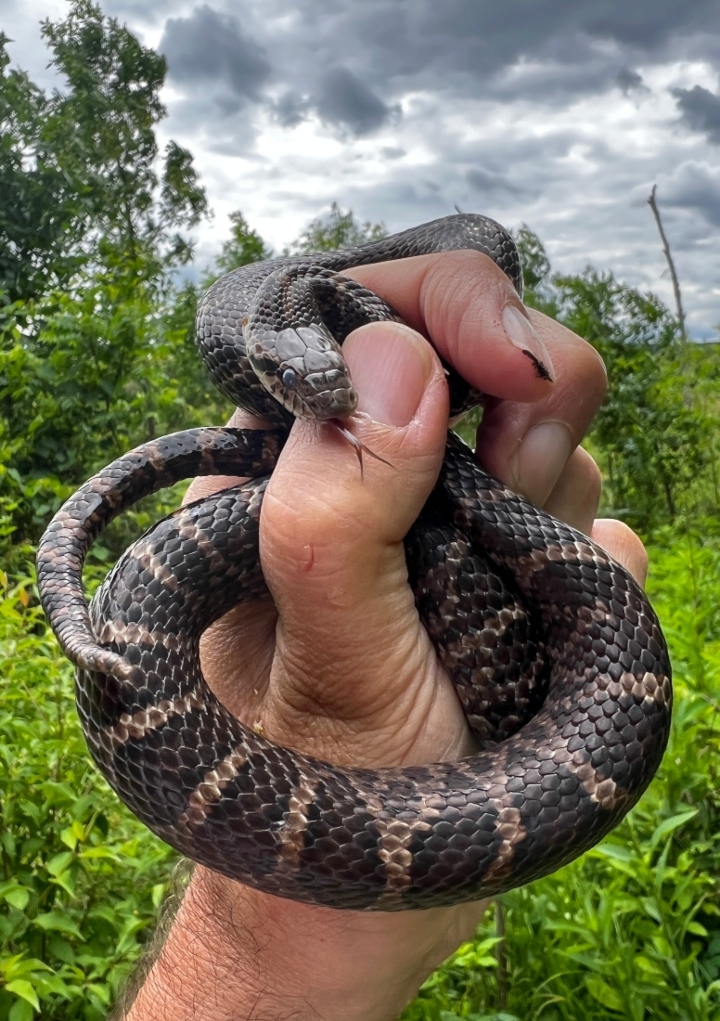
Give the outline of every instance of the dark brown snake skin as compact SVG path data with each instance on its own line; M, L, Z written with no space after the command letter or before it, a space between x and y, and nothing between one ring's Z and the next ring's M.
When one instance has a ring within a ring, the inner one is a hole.
M269 893L338 908L389 910L430 907L493 895L546 875L590 848L621 820L646 788L659 765L667 741L671 704L670 666L662 633L645 595L628 573L585 536L528 503L478 467L471 452L451 433L438 484L406 542L410 580L422 618L455 682L481 751L461 762L400 769L342 769L275 745L229 715L207 687L199 666L200 633L237 603L267 594L258 560L258 524L263 492L286 432L208 428L170 435L132 451L92 478L58 512L39 544L38 575L43 606L66 654L77 664L77 704L92 756L120 797L159 836L191 859ZM197 315L199 343L216 384L233 400L286 427L293 411L325 418L352 410L354 395L327 328L341 338L362 322L394 315L382 301L334 272L353 265L440 250L474 248L492 256L520 289L518 253L506 232L485 218L462 214L356 249L245 267L215 283ZM248 476L252 481L184 507L146 533L117 563L88 609L81 586L82 562L93 539L107 522L144 495L182 478L214 473ZM455 410L477 397L453 377ZM266 396L286 385L285 410ZM244 358L246 344L264 387Z

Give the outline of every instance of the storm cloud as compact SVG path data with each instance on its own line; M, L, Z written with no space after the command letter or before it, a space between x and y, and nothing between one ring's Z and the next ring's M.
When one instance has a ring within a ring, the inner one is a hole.
M720 95L698 85L690 89L684 89L678 88L673 90L678 106L687 125L694 130L705 132L710 142L720 146Z
M321 118L332 124L345 126L359 136L368 133L384 124L390 117L393 111L368 87L346 68L338 67L329 70L323 77L315 106Z
M200 82L221 80L235 96L257 101L263 85L270 74L270 65L260 44L245 35L237 18L204 5L195 9L189 18L168 18L158 49L168 58L172 78L195 89Z
M452 212L455 207L486 212L513 227L524 221L542 237L555 269L574 273L590 263L673 302L664 259L646 200L653 182L687 293L689 327L700 336L711 336L720 318L720 5L714 0L507 0L502 4L455 0L213 0L196 6L183 0L102 0L105 13L117 16L168 57L168 117L161 130L193 151L217 216L198 231L198 256L209 262L227 234L227 214L237 208L278 249L335 200L365 220L383 220L390 231ZM29 36L28 15L13 4L4 17L8 34ZM38 0L52 19L65 15L63 0ZM36 67L43 57L38 35Z

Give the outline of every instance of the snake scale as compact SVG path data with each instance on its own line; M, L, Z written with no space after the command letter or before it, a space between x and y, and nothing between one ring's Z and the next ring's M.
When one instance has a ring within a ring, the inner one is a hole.
M462 213L359 247L241 267L214 283L200 305L197 323L199 348L216 385L236 403L272 421L269 431L204 428L163 437L127 453L89 480L57 513L39 544L38 573L42 603L63 649L77 666L76 702L92 756L119 796L157 835L196 862L269 893L337 908L389 910L433 907L499 893L547 874L581 854L608 833L640 797L660 763L668 736L671 706L670 666L662 633L645 595L628 573L586 536L531 505L479 468L470 450L451 433L437 485L406 541L409 578L422 619L452 677L477 740L478 753L455 763L383 769L340 768L278 746L231 716L208 689L199 667L199 635L235 604L267 595L258 557L258 525L263 493L294 414L343 418L356 401L337 343L360 323L396 317L390 307L339 271L357 265L452 249L476 249L493 258L521 292L520 261L511 237L488 218ZM250 481L179 509L140 538L117 563L88 608L81 584L82 563L94 538L111 519L144 495L183 478L216 473L247 477ZM452 406L457 413L479 398L451 372Z

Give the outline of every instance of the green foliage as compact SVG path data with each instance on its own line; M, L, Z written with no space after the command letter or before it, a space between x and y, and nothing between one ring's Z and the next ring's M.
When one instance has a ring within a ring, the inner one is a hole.
M604 512L618 516L646 535L684 515L706 514L719 503L716 439L718 428L717 386L720 375L720 359L717 345L686 345L682 340L676 320L654 294L643 294L617 281L611 273L599 273L591 268L576 276L553 275L542 242L525 226L515 234L523 260L527 303L555 317L592 344L604 360L608 376L608 394L589 435L605 478Z
M66 89L53 94L44 131L47 146L65 175L74 185L81 202L81 214L89 232L88 244L96 244L103 262L111 252L136 260L143 254L141 264L148 275L157 272L156 260L172 266L189 260L192 247L176 229L195 225L207 210L206 196L198 180L189 152L170 141L160 161L154 127L166 114L159 97L167 70L165 58L145 47L114 18L104 18L99 7L88 0L73 0L67 19L54 23L45 20L41 29L53 55L51 63L66 80Z
M0 153L0 182L5 200L0 215L0 301L34 300L55 287L69 285L78 269L89 262L116 265L127 257L143 270L145 279L154 279L162 268L187 262L192 248L179 229L195 225L208 209L204 191L200 185L189 152L170 141L161 160L153 127L166 114L158 96L167 71L164 58L145 47L115 19L104 19L99 7L85 0L74 0L67 18L54 24L46 20L41 28L52 55L51 61L66 83L48 97L19 69L8 70L7 36L0 36L0 122L4 131Z
M173 859L119 804L90 764L73 708L71 670L60 658L37 605L31 567L34 540L62 499L86 476L132 445L177 428L224 421L228 410L207 382L194 349L193 326L200 286L176 283L171 273L193 254L185 233L206 213L205 196L188 152L171 142L161 154L154 130L165 113L160 98L166 62L88 0L72 0L66 19L43 24L43 34L64 85L48 96L7 59L6 37L0 34L0 189L7 200L0 210L0 552L0 667L4 679L0 717L0 1021L101 1019L147 938ZM590 268L576 277L555 275L541 241L524 225L515 236L523 255L527 302L586 336L606 361L610 395L594 426L590 444L607 478L606 505L653 539L651 590L671 644L678 693L673 736L663 767L640 806L607 841L557 875L508 895L487 915L476 939L464 945L428 982L404 1016L407 1021L574 1021L720 1020L720 566L717 345L683 345L674 319L660 302ZM382 224L361 223L334 202L328 214L313 221L286 252L293 254L353 245L384 236ZM237 210L214 273L269 257L265 242ZM95 562L108 560L162 511L157 502L135 511L95 548Z
M4 199L0 206L0 305L23 298L32 298L46 287L49 279L58 286L73 274L82 260L77 250L83 228L76 213L76 196L46 147L42 129L48 118L50 101L22 70L9 68L10 59L6 49L9 37L0 32L0 191Z
M133 961L149 934L170 875L171 853L126 812L90 764L74 708L70 666L58 660L56 643L46 626L34 595L32 575L18 572L12 579L0 571L0 672L4 680L0 712L0 1021L26 1021L39 1014L48 1021L101 1021Z
M324 251L355 246L382 238L388 233L383 223L358 222L351 209L344 213L337 202L333 202L329 214L311 221L307 228L301 233L300 237L287 248L283 254L294 255L316 251Z
M524 289L523 298L525 304L554 317L558 315L551 275L551 264L541 240L527 225L523 224L512 235L519 251L522 265Z
M210 270L205 272L201 280L202 290L208 288L222 275L240 267L271 258L273 253L256 230L251 228L242 212L237 210L229 214L230 226L230 236L222 243L220 253L215 260L215 264Z
M180 229L192 227L206 211L206 200L189 153L171 141L160 155L154 129L165 113L159 97L166 73L165 59L142 45L130 32L88 0L73 0L67 19L43 23L42 32L65 86L46 97L21 70L9 70L4 37L0 40L0 116L6 132L0 152L0 181L8 185L0 224L0 545L37 537L51 507L93 471L124 450L156 435L206 420L208 412L226 416L198 367L191 333L197 295L192 288L174 289L169 273L192 256L191 245Z
M644 295L615 281L611 275L588 270L581 277L556 277L562 321L594 345L605 361L609 386L607 398L595 421L591 435L601 451L611 511L647 533L664 522L673 521L682 510L692 510L693 481L708 468L707 434L713 431L715 423L693 397L698 380L705 372L717 375L719 366L715 349L698 347L687 353L682 348L676 321L654 295ZM692 365L686 363L685 355L692 356Z
M652 548L650 591L670 642L677 697L671 743L659 774L641 803L612 835L595 849L554 876L502 897L502 925L499 929L490 908L474 942L465 945L426 982L417 1000L404 1012L403 1021L509 1016L524 1021L647 1021L716 1021L720 1016L720 581L720 537L716 521L699 523L694 530L665 530L662 544Z
M677 695L673 735L662 769L639 807L602 845L556 875L502 898L502 927L490 910L475 940L464 945L425 985L404 1021L432 1021L479 1018L566 1021L604 1021L608 1018L713 1021L720 1016L720 579L720 531L714 519L690 528L666 529L651 552L651 592L671 645ZM169 875L170 854L125 812L89 763L72 705L70 666L61 662L35 601L31 574L18 566L14 579L3 576L0 603L0 667L4 680L0 728L0 972L6 984L0 995L0 1021L23 996L38 998L42 1018L100 1019L150 932L153 916Z
M237 210L231 213L229 217L231 224L231 237L222 244L221 252L216 261L218 275L229 272L234 269L270 258L272 253L258 233L248 225L247 221L241 211Z
M73 293L57 292L41 303L26 304L0 322L0 528L11 541L38 537L49 510L90 474L134 445L170 431L210 422L209 413L221 421L226 415L199 365L192 332L195 295L189 288L174 295L174 303L162 309L136 277L132 264L125 267L135 286L126 287L118 272L98 271Z

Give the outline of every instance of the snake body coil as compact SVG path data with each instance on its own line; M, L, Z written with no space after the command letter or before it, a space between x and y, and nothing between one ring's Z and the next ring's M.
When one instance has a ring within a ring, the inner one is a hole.
M450 434L439 482L406 542L410 579L421 615L457 688L482 752L459 762L401 769L345 769L278 747L232 717L209 691L199 667L199 635L238 602L266 594L258 559L258 525L263 491L293 413L326 418L351 410L355 398L335 341L363 322L395 316L376 296L335 273L350 266L436 251L475 248L493 257L520 289L520 266L513 242L500 226L483 217L459 215L354 249L249 266L230 274L212 286L198 313L198 340L216 385L236 402L274 421L277 432L201 428L169 436L133 450L91 479L59 511L40 542L38 566L42 603L65 652L77 665L77 703L91 754L117 793L154 832L191 859L269 893L333 907L389 910L430 907L496 894L551 872L599 841L638 800L660 763L667 739L671 704L670 668L662 633L645 595L625 570L582 534L547 515L482 471L461 441ZM142 496L182 478L214 473L248 476L252 481L184 507L151 529L118 562L88 610L79 580L85 553L102 526ZM453 377L455 411L466 407L476 396Z

